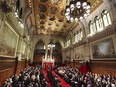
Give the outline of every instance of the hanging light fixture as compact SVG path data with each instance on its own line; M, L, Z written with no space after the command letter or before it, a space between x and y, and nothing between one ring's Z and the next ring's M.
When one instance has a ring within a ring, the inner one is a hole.
M49 44L48 43L48 47L51 47L49 48L54 47L55 47L55 45L52 40L51 40Z
M90 13L90 2L87 2L87 0L71 0L69 4L69 5L66 6L65 11L65 15L67 19L68 20L72 22L77 22L78 20L82 20L82 19L87 17Z

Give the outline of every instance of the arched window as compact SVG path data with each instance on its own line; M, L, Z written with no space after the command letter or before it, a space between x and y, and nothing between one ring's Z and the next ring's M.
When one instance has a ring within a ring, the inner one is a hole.
M97 30L99 30L99 26L100 28L99 23L99 17L97 15L94 20L95 20L96 31Z
M70 45L70 38L67 42L68 46Z
M70 39L67 39L65 43L65 47L69 46L70 44Z
M19 18L21 19L22 18L23 8L21 7L19 14Z
M92 28L93 32L92 34L95 34L96 30L97 31L95 22L93 22L92 24L93 26L93 30Z
M70 39L66 41L66 46L69 46L70 44Z
M90 34L93 34L94 32L93 28L93 24L92 21L90 21L89 26Z
M83 35L82 30L81 28L78 32L77 30L76 39L75 43L76 42L80 42L78 41L82 40Z
M106 27L109 25L111 25L111 20L110 15L108 11L104 10L102 13L102 17L105 28Z
M16 2L16 10L19 10L20 5L20 1L18 0Z
M102 18L101 18L97 16L95 18L96 29L97 31L101 31L103 28L103 23Z
M103 21L101 17L99 19L99 27L98 31L104 30L103 29Z

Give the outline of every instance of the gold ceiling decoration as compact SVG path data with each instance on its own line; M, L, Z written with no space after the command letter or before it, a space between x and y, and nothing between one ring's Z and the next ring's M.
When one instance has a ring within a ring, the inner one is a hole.
M70 1L68 0L31 0L32 6L31 23L32 21L33 26L35 26L34 34L35 34L51 35L52 34L56 36L65 36L67 33L68 32L74 29L78 24L79 23L71 23L69 20L68 22L64 14L65 9L67 1ZM97 2L98 5L98 2L102 1L100 0L89 0L92 4L92 6ZM92 9L94 8L93 6Z
M51 2L53 5L57 5L61 4L63 0L51 0Z

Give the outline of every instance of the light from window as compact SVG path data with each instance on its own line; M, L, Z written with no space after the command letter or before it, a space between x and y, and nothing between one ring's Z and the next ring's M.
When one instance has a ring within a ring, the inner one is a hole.
M100 29L99 28L99 18L97 17L95 18L96 30Z
M94 21L95 22L91 22L90 20L89 27L89 32L88 36L91 36L97 32L102 31L104 27L106 27L110 25L111 25L111 20L110 15L108 11L103 11L102 13L102 17L98 18L100 17L96 17Z
M82 30L81 29L79 33L79 30L75 36L75 42L80 42L78 41L82 40L83 36Z
M67 40L65 45L66 47L70 45L70 40Z
M99 26L98 31L102 31L103 29L103 23L102 18L99 18Z
M103 17L104 26L107 27L109 25L111 25L111 21L110 17L109 12L105 11L102 13Z

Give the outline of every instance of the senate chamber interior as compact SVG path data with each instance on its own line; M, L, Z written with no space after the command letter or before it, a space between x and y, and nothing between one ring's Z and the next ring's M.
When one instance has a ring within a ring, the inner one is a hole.
M116 0L0 0L0 87L116 87Z

